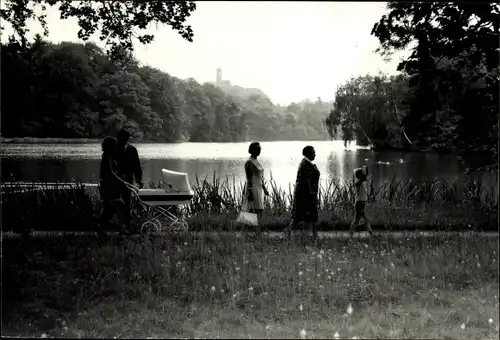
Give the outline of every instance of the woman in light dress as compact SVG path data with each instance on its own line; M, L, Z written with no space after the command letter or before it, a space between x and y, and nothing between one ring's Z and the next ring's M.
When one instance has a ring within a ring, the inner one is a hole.
M256 213L258 218L258 223L257 232L260 232L261 219L264 206L264 195L268 196L269 194L265 184L263 175L264 171L263 167L257 159L261 152L261 147L259 142L252 142L249 147L248 151L250 155L249 159L245 162L246 183L245 182L242 209L245 211Z

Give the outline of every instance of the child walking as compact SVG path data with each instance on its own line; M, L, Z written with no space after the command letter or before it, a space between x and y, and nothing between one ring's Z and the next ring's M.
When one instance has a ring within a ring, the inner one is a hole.
M353 237L355 227L358 225L360 219L363 218L365 226L370 235L374 235L369 221L366 215L365 208L368 194L367 183L367 173L368 171L366 165L361 168L355 169L354 173L355 175L354 188L355 186L355 210L354 219L350 227L350 236Z

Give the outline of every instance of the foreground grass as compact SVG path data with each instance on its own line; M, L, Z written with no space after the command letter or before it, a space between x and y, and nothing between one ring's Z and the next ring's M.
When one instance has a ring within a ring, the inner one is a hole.
M412 237L407 239L377 238L371 240L321 239L315 244L306 239L294 238L290 241L275 239L215 235L197 236L185 234L156 237L100 240L84 237L3 241L2 276L3 305L2 322L2 335L84 337L121 337L278 338L299 338L303 329L307 338L334 338L337 332L341 338L430 338L477 339L498 338L498 237L469 236Z

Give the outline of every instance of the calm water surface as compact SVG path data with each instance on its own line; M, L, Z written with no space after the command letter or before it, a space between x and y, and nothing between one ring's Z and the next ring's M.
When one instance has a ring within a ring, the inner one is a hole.
M470 177L463 174L464 168L454 155L440 155L429 153L377 152L352 146L345 150L342 141L294 142L261 142L262 153L259 159L265 170L265 177L274 179L279 186L286 190L295 180L298 165L302 157L301 152L305 145L310 144L315 147L317 155L316 163L321 173L322 185L327 180L333 178L351 178L353 169L366 164L370 169L375 183L396 177L403 180L411 179L416 182L425 179L437 177L451 182L455 179L461 184ZM100 144L2 144L1 149L1 177L3 181L45 181L50 182L80 180L84 182L97 183L99 175L99 165L101 154ZM195 182L196 174L200 178L207 176L211 179L215 171L216 177L235 179L237 183L244 179L244 164L249 155L247 153L249 142L243 143L190 143L168 144L136 144L143 168L143 180L161 180L161 168L188 173L191 184ZM495 174L482 174L482 179L492 186L497 186Z

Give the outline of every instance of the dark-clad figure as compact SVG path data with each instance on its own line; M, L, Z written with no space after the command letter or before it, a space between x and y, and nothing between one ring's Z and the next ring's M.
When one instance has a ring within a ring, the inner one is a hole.
M134 178L140 188L143 188L142 177L142 170L137 149L133 146L129 144L130 134L127 130L121 129L117 134L118 145L117 158L117 167L119 176L125 181L133 186ZM128 230L130 230L131 218L131 192L127 187L123 188L121 193L124 204L124 217Z
M102 205L102 209L99 221L100 227L98 232L102 233L109 223L112 217L119 211L123 213L123 208L122 192L125 187L125 181L119 177L116 171L116 155L118 147L117 140L113 137L107 136L102 143L102 152L103 150L100 166L100 177L99 186ZM120 214L122 218L123 218L123 214ZM119 230L122 232L125 230Z
M298 169L294 194L294 198L292 208L292 221L289 226L285 231L287 233L291 232L301 222L308 223L314 238L318 237L315 224L318 220L318 193L320 173L316 165L312 163L314 161L316 154L314 148L311 146L307 146L303 149L302 153L304 157L301 162Z

